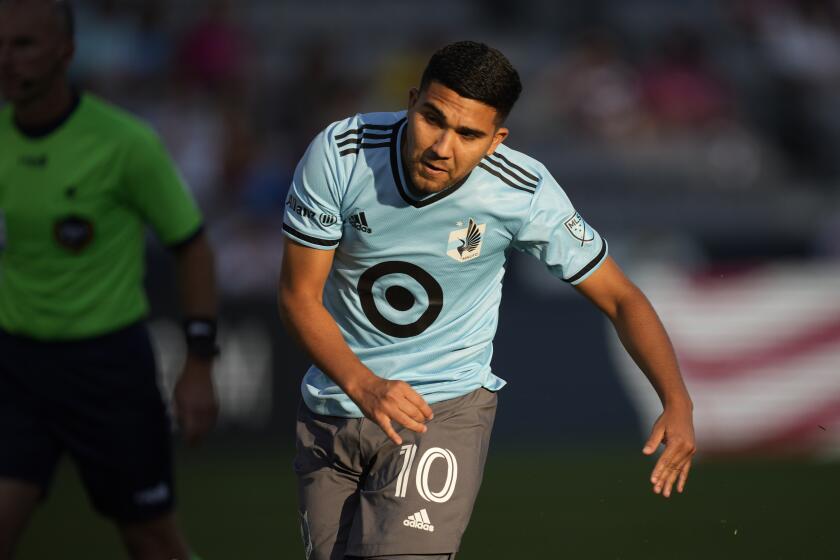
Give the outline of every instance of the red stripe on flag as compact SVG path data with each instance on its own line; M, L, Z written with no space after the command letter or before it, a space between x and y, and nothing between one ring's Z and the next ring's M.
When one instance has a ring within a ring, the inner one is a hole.
M765 451L777 451L784 448L792 451L813 449L815 445L823 435L827 425L840 417L840 398L828 403L816 410L812 411L792 420L784 427L775 433L750 443L746 443L737 449L737 453L748 454Z
M757 370L769 365L777 365L794 359L803 354L814 352L826 346L834 344L840 345L840 316L823 324L761 349L753 350L736 355L717 358L704 358L686 351L678 349L679 359L688 377L704 380L710 380L739 377L751 374Z

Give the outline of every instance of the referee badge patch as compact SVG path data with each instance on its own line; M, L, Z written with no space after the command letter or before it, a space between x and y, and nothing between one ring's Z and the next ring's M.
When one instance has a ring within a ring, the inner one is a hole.
M480 254L486 224L477 224L474 219L470 218L466 228L450 232L448 242L447 251L447 255L456 261L463 262L477 258Z
M94 227L91 221L78 216L67 216L56 221L54 228L54 236L58 244L68 250L74 253L79 253L92 241L94 233Z
M593 231L577 211L573 216L564 222L565 227L574 238L580 242L582 247L586 242L594 241L594 233Z

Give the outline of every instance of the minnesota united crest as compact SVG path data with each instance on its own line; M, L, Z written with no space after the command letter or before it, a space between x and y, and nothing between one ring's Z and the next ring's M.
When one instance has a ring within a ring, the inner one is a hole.
M447 255L453 259L460 262L465 262L471 260L480 256L481 247L486 226L486 224L477 224L474 219L470 218L466 228L450 232L447 249Z

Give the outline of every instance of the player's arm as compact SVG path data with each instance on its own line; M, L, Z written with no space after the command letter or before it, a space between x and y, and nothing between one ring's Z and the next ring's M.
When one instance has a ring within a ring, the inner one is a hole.
M576 286L577 290L597 306L611 320L624 347L650 381L662 402L664 410L656 422L643 451L647 455L653 454L661 443L665 445L665 450L655 465L651 478L654 491L669 497L675 481L679 492L683 492L695 449L695 441L692 416L693 404L683 381L672 345L658 316L646 297L624 274L612 258L607 258L597 270Z
M347 345L335 321L324 306L322 298L324 286L332 266L334 251L309 248L286 238L278 294L280 315L287 329L310 356L314 363L340 387L359 407L365 416L378 424L391 440L400 445L402 440L392 425L392 420L416 432L426 432L425 421L432 418L432 409L406 382L386 380L377 376L363 364Z
M187 341L187 356L183 370L174 390L175 412L187 443L195 443L209 432L215 423L218 413L218 405L211 374L213 360L216 354L216 327L217 309L214 258L212 249L205 233L200 230L197 235L173 248L176 261L176 269L180 306L184 316Z

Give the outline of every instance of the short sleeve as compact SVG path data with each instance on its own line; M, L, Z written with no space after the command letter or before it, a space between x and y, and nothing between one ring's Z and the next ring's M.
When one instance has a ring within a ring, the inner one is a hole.
M527 220L520 229L513 242L515 248L531 255L543 262L552 274L574 285L580 283L600 266L607 257L607 242L584 219L574 208L563 190L550 175L546 174L533 197Z
M193 198L158 137L149 130L149 134L139 134L129 146L125 161L123 191L130 205L138 211L144 222L148 223L165 245L177 245L195 234L202 227L202 217Z
M344 186L336 163L337 157L336 150L331 139L334 124L320 133L311 143L297 166L286 200L283 224L283 231L287 236L295 241L312 248L329 250L337 247L342 236L341 205L341 196Z

